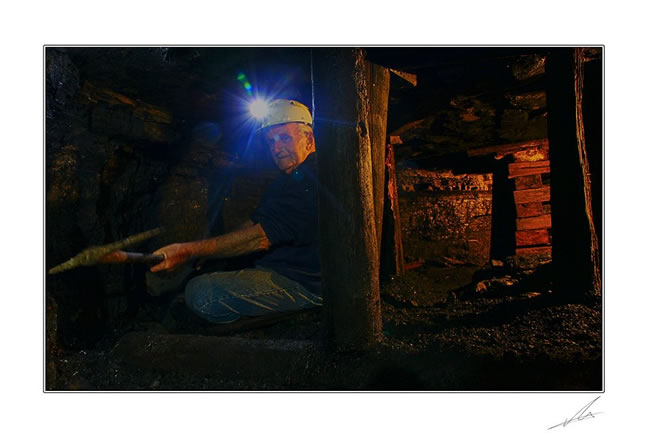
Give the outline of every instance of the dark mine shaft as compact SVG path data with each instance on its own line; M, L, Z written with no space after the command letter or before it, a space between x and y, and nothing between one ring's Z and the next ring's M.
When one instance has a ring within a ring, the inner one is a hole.
M601 257L602 229L602 47L390 47L292 47L49 47L45 48L46 185L45 388L52 391L73 390L602 390L603 382ZM311 308L273 309L271 314L241 312L226 304L240 319L220 324L191 304L209 277L263 271L279 245L292 245L291 255L272 263L270 283L283 289L296 285ZM260 126L252 120L247 105L258 96L272 103ZM270 201L268 193L312 201L312 213ZM151 272L172 262L175 244L194 248L173 271ZM285 170L294 154L279 150L293 136L309 150ZM291 260L320 266L320 270L294 278ZM272 123L277 100L290 100L278 120ZM289 229L277 228L274 219L291 221ZM237 249L242 235L254 247Z

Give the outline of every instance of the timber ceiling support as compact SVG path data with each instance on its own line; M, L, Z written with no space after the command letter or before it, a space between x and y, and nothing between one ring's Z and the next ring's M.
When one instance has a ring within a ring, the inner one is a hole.
M582 85L584 54L581 48L558 48L552 50L547 61L549 110L548 119L549 144L551 171L551 204L553 235L552 250L554 274L554 288L570 300L598 297L601 292L600 257L597 237L593 221L592 201L589 164L586 155L582 114Z
M384 202L384 196L386 180L386 164L387 120L390 84L390 74L388 69L370 62L366 62L368 70L369 96L369 128L371 144L373 179L373 189L375 217L378 243L381 247L382 241Z
M369 73L363 50L354 48L314 48L315 105L318 116L315 121L315 131L318 154L320 193L321 262L323 279L324 309L324 323L327 342L337 350L356 350L370 347L381 339L382 331L379 292L379 253L373 185L372 136L371 122Z

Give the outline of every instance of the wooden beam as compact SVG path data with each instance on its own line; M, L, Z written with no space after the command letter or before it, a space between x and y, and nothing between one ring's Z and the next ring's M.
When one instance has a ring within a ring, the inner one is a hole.
M362 48L314 48L314 70L316 119L315 130L318 157L320 192L320 249L324 305L323 309L326 344L334 350L360 350L376 344L382 338L382 328L379 293L379 255L375 220L371 142L369 129L370 115L367 66Z
M541 216L526 218L518 218L516 222L517 224L517 230L528 230L544 228L551 228L551 215L541 215Z
M543 187L542 179L540 174L533 174L535 175L522 176L514 178L515 184L515 190L534 189Z
M418 119L420 120L413 121L406 124L390 133L388 134L391 136L399 136L412 129L418 127L422 125L426 119Z
M401 71L394 69L391 68L390 71L399 77L413 85L414 87L417 86L417 75L412 73L409 73Z
M538 216L543 214L544 212L543 206L541 202L531 202L529 203L524 203L516 204L516 213L518 218L524 218Z
M518 231L515 233L516 243L517 247L537 245L546 245L550 244L550 238L549 233L547 229L539 229L535 230L528 230Z
M542 246L540 247L530 247L516 248L515 252L517 256L518 255L539 254L551 254L552 252L552 247L550 246Z
M551 197L551 191L549 186L543 186L545 187L534 189L522 190L513 192L514 198L516 204L536 202L540 202L549 201Z
M489 146L468 150L467 153L469 157L486 155L494 153L504 154L517 152L527 148L536 147L543 147L548 146L548 139L541 139L537 140L533 140L522 142L512 143L499 145Z
M508 165L509 170L509 174L508 178L513 178L523 176L531 176L529 175L548 173L550 172L550 161L546 160L547 161L523 162L512 163Z

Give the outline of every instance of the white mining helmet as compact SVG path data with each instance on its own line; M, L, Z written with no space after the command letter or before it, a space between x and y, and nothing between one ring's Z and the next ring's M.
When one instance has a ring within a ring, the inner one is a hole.
M261 130L270 126L294 122L303 123L311 126L313 122L309 109L304 105L294 100L282 99L277 99L272 101L268 105L268 110L266 114L262 119L261 123L257 131Z

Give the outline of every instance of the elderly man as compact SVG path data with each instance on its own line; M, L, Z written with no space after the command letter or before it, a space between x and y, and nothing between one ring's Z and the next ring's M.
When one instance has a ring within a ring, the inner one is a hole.
M258 207L247 222L238 230L209 239L165 246L154 253L165 256L164 261L151 268L152 272L171 270L184 263L199 258L229 258L259 252L265 252L255 263L255 268L229 272L218 272L201 275L190 280L185 288L185 303L195 314L213 323L230 323L241 318L296 311L321 305L318 236L318 186L316 170L316 157L311 115L306 106L295 101L280 99L269 104L269 113L262 123L260 132L276 165L283 173L266 191Z

